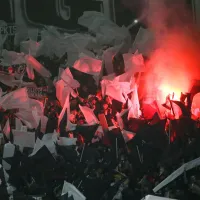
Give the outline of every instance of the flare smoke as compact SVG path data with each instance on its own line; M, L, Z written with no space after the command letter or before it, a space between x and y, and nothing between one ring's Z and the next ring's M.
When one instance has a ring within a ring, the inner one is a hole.
M200 40L198 36L198 32L193 23L192 14L185 0L151 0L145 1L141 16L145 16L145 23L147 24L148 28L152 30L155 36L155 49L150 56L150 61L148 66L150 70L150 72L154 72L159 77L159 81L156 87L166 93L175 92L178 96L180 92L187 92L190 88L192 79L199 79L200 77L199 57L200 47Z

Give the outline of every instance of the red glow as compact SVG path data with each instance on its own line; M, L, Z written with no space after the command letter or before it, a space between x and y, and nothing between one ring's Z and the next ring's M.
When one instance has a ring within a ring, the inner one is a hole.
M178 30L173 30L172 32L167 34L161 38L158 42L159 44L157 50L153 52L151 56L150 55L150 60L148 64L148 68L149 74L153 73L156 77L156 81L150 74L147 78L149 83L148 87L153 87L152 89L156 88L160 92L159 99L160 103L164 103L167 95L175 93L174 100L179 100L181 92L185 93L189 91L193 79L199 79L200 70L199 65L199 44L198 40L192 38L192 33L186 33L181 30L183 32L178 32Z
M191 109L193 116L193 118L196 119L200 118L200 93L196 95L195 96L193 100L192 107L192 109Z
M167 85L164 84L161 84L159 87L159 88L161 91L161 96L159 100L160 100L160 102L164 103L167 96L170 95L170 99L172 100L176 100L178 101L180 100L180 96L182 91L178 88L175 88L174 86L174 88L168 84L169 85L165 84Z
M128 141L132 139L135 135L130 133L127 133L126 135L128 139Z
M190 13L187 8L186 4L184 4L182 0L173 1L173 5L170 0L162 1L158 0L149 3L148 8L148 14L147 23L154 35L155 42L154 43L154 51L149 55L150 59L148 64L149 74L154 73L157 77L156 84L154 79L153 87L161 91L160 97L161 95L160 101L165 100L166 96L169 94L175 93L175 99L179 101L180 93L182 92L184 93L189 92L193 79L199 79L200 70L199 65L199 57L200 43L199 32L196 28L196 26L192 23L192 19ZM152 86L152 77L149 82Z

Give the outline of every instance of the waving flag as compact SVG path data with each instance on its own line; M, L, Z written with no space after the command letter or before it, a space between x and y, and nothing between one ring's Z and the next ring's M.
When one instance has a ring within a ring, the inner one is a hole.
M82 72L74 68L70 68L70 71L73 76L73 78L79 82L80 83L80 87L77 89L79 93L79 94L82 98L87 97L88 97L88 95L92 94L96 94L97 88L97 84L96 86L95 81L92 75Z
M28 75L28 78L32 80L34 80L35 76L34 71L30 64L28 62L27 68L26 66L26 71Z
M74 79L72 74L70 70L69 69L68 67L66 70L65 69L61 75L61 79L69 86L73 89L80 87L80 83L76 80Z
M121 132L122 132L122 135L124 139L125 143L126 143L135 137L136 134L134 133L123 129Z
M90 125L98 124L99 123L98 120L95 115L92 109L88 108L87 106L83 106L79 105L79 107L85 118L87 123Z
M27 147L34 148L35 142L35 133L33 132L28 132L20 130L13 130L14 142L14 144L20 146L22 148Z
M67 194L69 198L71 196L72 196L74 200L86 200L86 197L73 185L72 184L65 181L63 187L61 197Z
M125 66L125 70L127 73L127 70L130 74L130 72L134 74L134 73L144 71L144 59L142 55L143 54L137 54L125 53L127 54L123 54Z
M2 52L2 57L3 57L2 61L3 63L7 63L9 67L9 65L12 65L22 64L26 63L25 60L24 55L25 57L24 53L19 53L12 51L8 51L4 49Z
M77 138L73 138L59 137L59 140L57 141L58 143L58 145L63 146L67 146L76 145Z
M6 122L6 123L3 129L3 133L5 134L8 139L10 139L10 133L11 131L9 118Z
M103 61L99 60L86 56L85 56L81 58L75 62L73 67L78 70L85 73L92 75L95 80L97 85L99 84L99 81L102 70L102 62Z
M110 44L115 45L121 44L124 39L130 36L127 28L118 26L113 22L109 19L102 13L94 11L85 11L82 16L78 19L78 23L83 26L86 27L91 31L96 34L97 40L100 45Z
M30 113L30 110L18 110L20 111L15 114L27 127L31 129L36 128L37 128L39 122L35 121L37 120L35 119L32 111Z
M24 52L22 53L27 54L34 56L34 57L37 56L37 53L40 47L40 43L37 42L32 40L27 40L29 41L24 41L20 43L20 52Z
M35 70L42 76L47 78L51 77L51 73L40 63L32 56L30 55L26 55L25 58L27 65L29 65Z
M66 98L65 102L63 106L63 108L59 116L58 121L58 127L63 126L59 129L63 129L61 130L59 130L64 132L66 131L75 130L77 125L70 122L70 108L69 97L69 93ZM66 127L63 127L64 125ZM62 125L61 123L62 121Z
M80 87L80 83L76 80L73 77L68 67L67 69L62 72L61 76L61 80L57 81L55 85L56 89L56 96L57 98L60 102L62 107L64 106L67 96L71 94L73 97L77 97L77 95L75 91L73 90L75 89L79 87Z
M152 53L154 46L155 39L153 34L150 30L142 28L141 26L140 28L134 42L132 47L132 51L135 52L137 50L141 53L146 56L149 56L151 52Z
M20 119L16 118L15 119L15 130L21 130L22 128L22 123Z
M158 191L168 184L173 181L182 174L186 171L193 169L194 167L198 167L200 164L200 158L197 158L184 164L176 170L160 183L152 190L155 192L157 192Z
M1 82L5 85L9 86L10 87L14 87L16 85L13 81L15 80L15 77L13 75L1 74L0 75L0 82Z
M139 118L141 114L139 101L137 89L137 85L135 85L134 88L132 95L131 100L129 100L128 104L129 110L128 119L133 118Z
M49 30L46 30L42 31L41 36L42 34L42 39L40 43L40 47L38 51L38 55L44 55L50 57L54 56L55 55L59 57L62 57L67 51L68 57L68 64L69 66L73 66L74 62L79 58L79 53L84 52L86 51L86 47L93 47L93 43L94 37L88 34L77 33L73 34L69 34L67 33L61 34L57 31L53 31L54 33L48 29ZM92 52L90 52L91 56Z
M145 200L175 200L177 199L173 199L164 197L155 196L151 195L147 195L144 199ZM142 200L143 200L143 199L142 198Z
M130 82L120 82L116 79L112 80L114 81L108 80L103 80L101 81L102 93L103 95L107 95L120 102L125 103L126 103L127 95L128 94L129 94L131 90L130 86Z
M28 99L27 89L25 88L21 88L23 89L19 89L9 93L4 96L3 97L1 100L2 107L5 109L17 109L19 108L24 109L28 109L30 108L29 97Z
M69 108L67 110L67 123L66 130L69 131L74 131L76 129L77 125L78 124L71 123L70 118L70 105Z
M14 145L9 142L8 144L7 142L4 146L3 153L3 158L12 158L14 156L15 150L15 145ZM5 170L9 170L11 169L11 165L7 163L7 162L3 160L2 163L3 166Z
M60 103L62 107L64 106L67 96L69 96L72 91L72 87L71 89L68 85L67 86L63 80L59 80L58 83L57 81L55 85L56 89L56 96Z

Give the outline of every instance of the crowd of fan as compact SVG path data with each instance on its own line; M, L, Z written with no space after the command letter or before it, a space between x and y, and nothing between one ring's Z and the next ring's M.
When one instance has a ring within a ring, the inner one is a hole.
M59 102L56 98L55 89L53 86L47 96L47 100L44 113L49 119L46 132L51 133L59 128L60 133L60 137L78 138L76 145L63 147L56 144L57 155L49 155L48 150L44 148L34 156L28 157L33 149L26 148L21 153L17 146L12 160L5 160L12 166L10 171L7 171L9 178L8 182L14 187L13 196L14 199L31 199L35 196L40 196L44 199L61 199L61 192L64 180L71 183L79 189L85 196L87 200L109 200L113 199L118 200L139 200L149 194L176 199L186 200L187 199L199 199L200 193L200 179L199 166L183 174L155 194L152 189L183 164L200 156L200 148L199 123L191 119L183 117L178 120L174 120L167 126L172 126L171 133L175 135L171 141L161 119L156 124L150 125L151 119L146 120L142 114L140 119L133 119L127 120L125 115L123 119L126 130L131 131L136 134L133 138L126 143L117 124L116 113L120 113L127 108L127 105L119 102L107 96L103 98L101 94L101 88L96 88L95 92L86 98L76 98L71 97L70 102L71 109L70 119L71 123L82 125L86 123L83 114L81 113L78 105L84 105L94 109L94 113L98 118L98 114L103 113L105 116L109 127L114 125L116 128L109 131L103 135L94 135L94 131L96 127L92 126L87 129L81 128L74 131L68 131L65 129L66 115L62 120L59 127L57 127L59 114L62 109ZM67 54L60 59L56 58L52 59L43 57L37 58L54 75L58 75L58 67L64 64L67 58ZM16 110L6 110L0 109L0 121L3 128L8 118L11 120L11 127L15 127L15 115ZM2 200L9 198L9 192L6 186L5 175L1 167L0 196ZM48 85L50 88L52 80L46 81L36 73L35 83L38 87ZM1 84L3 92L11 91L14 89ZM42 134L38 130L29 130L35 132L37 137L41 138ZM161 136L154 134L154 132L158 132ZM5 136L4 138L5 142L9 142ZM74 199L66 197L64 199ZM10 141L12 144L12 137Z

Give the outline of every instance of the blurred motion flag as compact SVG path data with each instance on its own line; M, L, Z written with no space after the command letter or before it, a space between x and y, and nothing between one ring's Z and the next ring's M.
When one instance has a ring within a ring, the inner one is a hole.
M96 94L97 88L97 84L96 86L95 81L92 75L82 72L74 68L70 68L70 71L74 79L76 80L80 83L80 87L78 89L79 96L83 98L88 97L88 95L92 95Z
M88 124L88 125L92 125L100 123L99 122L94 113L92 109L88 108L87 106L83 106L79 105L79 107L84 116L86 121Z
M135 84L132 94L131 100L128 99L128 109L129 107L128 119L133 118L139 118L141 116L140 105L138 95L137 89L137 85Z
M149 56L152 52L154 49L154 43L155 41L153 33L148 29L145 29L141 27L140 28L134 42L132 46L132 51L135 52L136 50L140 51L138 52L142 54L145 56Z
M66 195L64 194L68 193L68 197L73 196L74 200L86 200L86 197L73 185L72 184L65 181L64 182L64 183L61 196Z
M137 54L125 53L127 54L123 54L125 66L125 71L131 73L135 74L136 72L140 72L145 70L144 65L145 67L144 63L144 59L142 55L143 54Z
M1 106L5 109L28 109L30 108L30 104L28 96L27 90L26 88L22 88L17 90L16 90L5 95L1 98L0 102Z
M19 146L21 148L27 147L34 148L35 142L35 133L33 132L29 132L18 130L13 130L14 142L14 144Z
M40 63L32 56L31 55L27 55L25 56L26 64L30 66L35 70L42 76L47 78L51 77L51 73Z
M175 199L167 198L156 196L151 195L147 195L146 197L141 200L177 200Z
M20 44L20 52L23 52L25 54L30 55L34 57L38 56L37 55L37 52L40 47L40 43L37 42L32 40L27 40L29 41L22 41Z
M99 84L99 81L102 70L102 61L100 60L95 59L87 56L83 57L82 57L74 63L73 67L78 70L85 73L92 75L95 80L97 85Z
M11 131L9 117L8 120L7 120L5 125L3 129L3 133L5 134L8 139L10 139L10 133Z
M89 30L90 31L96 34L97 40L100 45L110 44L111 45L117 45L121 44L124 39L130 36L127 28L118 26L103 14L104 13L93 11L85 11L82 16L78 19L78 24L88 28Z

